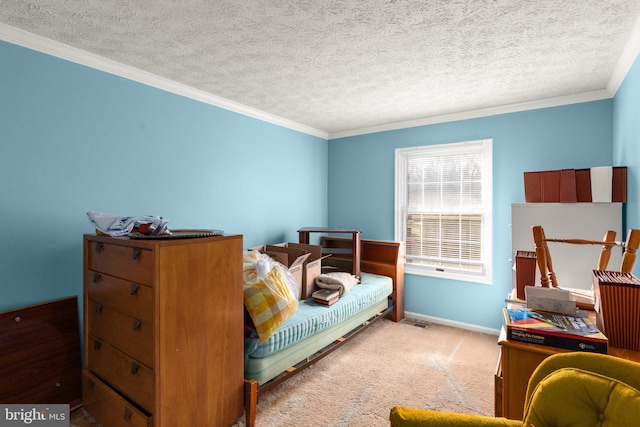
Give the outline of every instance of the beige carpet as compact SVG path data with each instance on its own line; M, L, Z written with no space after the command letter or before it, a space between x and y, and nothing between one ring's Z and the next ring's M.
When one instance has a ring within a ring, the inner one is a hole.
M293 378L261 396L257 412L256 427L293 426L305 427L388 426L388 414L392 406L399 405L475 414L494 415L494 376L499 354L498 337L434 324L421 328L407 321L396 324L387 320L382 320L344 346ZM235 425L244 427L244 417Z
M420 327L409 321L398 323L382 320L316 364L261 396L258 405L256 427L347 427L388 426L388 414L392 406L401 405L466 413L493 415L494 407L493 377L499 354L497 337L434 324ZM71 421L71 427L90 426L81 411ZM235 427L245 426L243 416Z

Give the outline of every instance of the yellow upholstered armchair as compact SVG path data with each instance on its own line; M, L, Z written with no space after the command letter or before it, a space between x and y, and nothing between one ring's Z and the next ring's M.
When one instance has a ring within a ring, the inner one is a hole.
M606 427L640 427L640 364L611 356L593 353L573 352L553 355L544 360L532 374L528 386L524 411L524 421L501 418L442 412L397 406L391 409L390 419L392 427L424 426L452 427L457 426L472 426L579 427L601 426Z

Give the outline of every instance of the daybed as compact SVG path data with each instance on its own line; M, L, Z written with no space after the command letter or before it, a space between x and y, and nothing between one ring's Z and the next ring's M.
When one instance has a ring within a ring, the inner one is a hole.
M361 240L361 284L353 288L336 303L328 307L314 304L312 299L305 301L299 301L299 308L293 316L280 326L274 335L245 355L245 411L247 427L252 427L255 422L257 405L259 393L269 389L323 357L378 320L389 314L394 322L400 321L404 316L403 300L404 266L399 243L368 240ZM322 247L349 247L350 239L326 236L322 237Z

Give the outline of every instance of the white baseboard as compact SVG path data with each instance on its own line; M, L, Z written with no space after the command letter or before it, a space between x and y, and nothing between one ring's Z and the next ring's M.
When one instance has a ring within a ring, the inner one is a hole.
M433 323L472 331L486 334L498 336L500 331L499 330L461 322L430 316L425 315L417 313L409 312L405 312L405 318L429 323Z

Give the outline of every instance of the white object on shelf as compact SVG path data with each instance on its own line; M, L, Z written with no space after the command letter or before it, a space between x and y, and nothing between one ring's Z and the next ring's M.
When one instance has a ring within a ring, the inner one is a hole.
M612 201L613 171L612 166L604 166L600 167L592 167L590 170L591 184L592 202L596 203L600 203L604 202L609 203Z
M527 286L525 289L527 309L537 310L559 313L567 315L576 315L576 303L573 299L569 291L557 288L548 288Z

